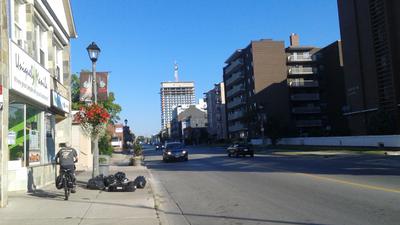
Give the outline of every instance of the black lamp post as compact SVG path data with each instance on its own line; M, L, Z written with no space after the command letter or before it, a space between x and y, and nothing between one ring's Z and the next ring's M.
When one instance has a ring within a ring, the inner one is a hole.
M96 105L97 103L97 93L96 72L96 63L100 53L100 48L95 44L97 43L93 42L86 48L90 59L92 62L92 94L93 100L92 100ZM93 167L92 176L93 178L99 175L99 156L98 141L98 137L95 137L91 144L92 145L93 159Z

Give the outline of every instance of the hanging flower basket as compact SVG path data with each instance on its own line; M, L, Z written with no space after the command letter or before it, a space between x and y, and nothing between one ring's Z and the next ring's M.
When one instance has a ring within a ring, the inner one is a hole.
M105 108L97 104L93 104L89 106L83 106L79 111L79 112L75 114L74 119L76 121L80 124L83 130L89 135L94 138L98 137L99 135L103 133L110 118L110 115Z

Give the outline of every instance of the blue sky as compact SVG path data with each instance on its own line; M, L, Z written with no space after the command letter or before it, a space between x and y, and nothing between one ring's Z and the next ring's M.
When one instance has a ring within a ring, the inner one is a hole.
M203 97L203 93L212 88L213 84L221 81L224 62L235 49L246 47L250 41L265 38L271 38L275 40L284 40L287 46L290 33L300 34L300 44L322 47L340 38L336 0L174 0L73 0L71 1L78 38L72 41L72 72L78 72L82 69L91 69L91 63L87 55L86 48L93 40L101 47L101 54L97 64L97 71L111 71L109 91L116 93L116 101L122 106L121 119L126 119L136 135L150 135L160 131L160 82L173 80L173 66L174 60L178 61L180 81L195 81L196 98Z

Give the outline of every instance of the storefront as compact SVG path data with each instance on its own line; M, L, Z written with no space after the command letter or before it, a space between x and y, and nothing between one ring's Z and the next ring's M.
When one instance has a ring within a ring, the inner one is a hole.
M9 108L9 125L8 142L9 152L8 175L8 191L25 190L31 191L38 187L54 182L55 166L52 162L55 155L55 114L51 110L51 92L50 73L34 60L19 47L14 42L10 41L10 85Z

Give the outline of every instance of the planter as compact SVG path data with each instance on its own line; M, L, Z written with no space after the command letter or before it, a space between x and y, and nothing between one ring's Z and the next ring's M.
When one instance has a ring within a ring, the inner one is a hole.
M110 156L104 155L100 155L99 158L99 174L104 174L102 175L107 176L109 175L110 161Z
M109 175L110 165L108 164L99 164L99 174L103 174L103 176L107 176Z
M133 166L140 166L142 163L142 156L135 156L137 157L132 157L131 160L130 164Z

